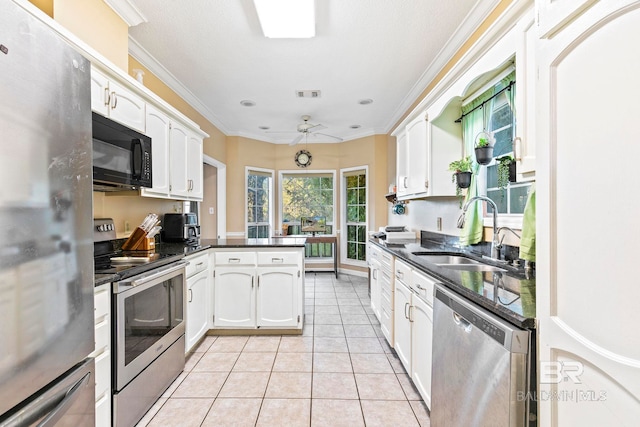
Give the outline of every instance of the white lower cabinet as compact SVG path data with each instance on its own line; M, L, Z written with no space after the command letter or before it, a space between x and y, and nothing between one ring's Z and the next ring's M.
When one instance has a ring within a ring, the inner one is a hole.
M226 250L215 252L213 328L246 328L303 329L304 277L304 247L287 249L280 248L276 251L263 250L255 251L244 249L233 251Z
M97 427L107 427L111 426L111 355L110 350L111 346L110 342L111 338L111 298L110 283L106 283L95 288L94 293L94 304L95 310L94 314L95 326L95 350L89 355L95 359L95 402L96 408L95 419Z
M214 278L214 327L229 327L234 328L239 327L252 328L256 326L256 315L255 310L256 298L254 290L255 286L255 267L216 267Z
M209 258L208 254L201 254L185 258L189 263L186 268L187 280L187 303L185 343L187 353L208 331L209 308L209 303L210 299L209 294Z
M371 246L369 268L370 272L369 275L370 297L370 306L379 321L381 321L382 314L381 305L381 299L380 278L381 270L380 272L381 265L378 259L381 251Z
M301 321L301 314L299 308L300 301L299 296L300 280L298 276L301 272L297 267L281 268L263 267L257 269L257 296L256 301L257 323L257 327L288 327L295 328Z
M433 289L436 282L428 276L413 269L408 265L401 261L396 260L395 300L394 309L394 348L403 365L426 404L430 409L432 354L433 316Z

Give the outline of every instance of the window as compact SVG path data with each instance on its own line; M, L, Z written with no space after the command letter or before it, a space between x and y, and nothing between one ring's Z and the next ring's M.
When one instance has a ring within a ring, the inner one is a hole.
M357 168L359 169L342 170L343 193L344 197L343 224L345 224L346 232L343 236L343 257L344 261L354 261L355 264L366 262L367 222L367 173L366 168Z
M273 171L247 168L246 172L247 194L246 210L247 214L246 220L247 228L247 238L266 238L272 236L272 214L271 209L272 201Z
M493 155L495 159L487 166L485 179L487 196L493 200L498 205L498 214L523 214L530 183L510 183L505 187L501 189L498 184L498 168L496 159L506 156L514 157L512 142L514 138L515 119L507 91L499 94L484 106L489 108L489 130L493 135L495 139ZM496 85L496 90L502 89L503 83ZM515 86L511 86L510 90L515 90Z
M478 174L478 194L485 194L495 202L498 207L498 214L509 215L520 218L524 210L531 182L509 183L501 189L498 183L498 164L497 159L507 156L514 157L512 142L514 138L516 120L513 108L515 100L515 71L506 71L493 82L488 85L489 89L483 92L478 96L463 104L464 121L469 129L465 134L465 139L473 136L484 130L494 137L493 161L485 167L480 167ZM469 150L469 141L464 144ZM485 209L485 217L490 216Z
M312 231L316 234L332 234L334 222L334 190L335 172L305 173L281 173L281 197L282 209L281 213L283 234L297 234L312 233L303 231L301 225L301 218L322 218L324 232ZM333 257L332 244L315 243L306 245L306 256L314 258Z

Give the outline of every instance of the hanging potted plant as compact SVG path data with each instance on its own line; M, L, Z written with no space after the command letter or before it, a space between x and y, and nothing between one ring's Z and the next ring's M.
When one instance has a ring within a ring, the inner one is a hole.
M516 182L516 163L512 156L508 155L496 159L497 165L497 183L500 190L505 188L509 182Z
M482 165L486 165L490 163L493 157L493 139L492 135L484 131L479 133L476 137L475 142L475 155L477 163Z
M461 195L462 195L461 189L470 187L472 173L471 170L472 163L471 156L467 156L459 160L454 161L449 164L449 171L453 172L452 176L452 180L456 185L456 196L462 201Z

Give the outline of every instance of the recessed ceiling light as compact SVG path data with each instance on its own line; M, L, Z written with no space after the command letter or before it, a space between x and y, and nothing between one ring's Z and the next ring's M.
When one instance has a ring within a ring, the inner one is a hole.
M259 126L259 129L263 130L267 130L271 128L268 126Z
M254 0L254 4L258 15L264 36L270 38L310 38L315 36L315 0Z
M353 129L357 129L361 128L361 125L351 125L350 128Z
M371 99L362 99L357 102L361 105L368 105L373 103L373 100Z
M243 100L239 102L241 103L240 104L246 107L252 107L256 105L257 104L253 101L249 100Z

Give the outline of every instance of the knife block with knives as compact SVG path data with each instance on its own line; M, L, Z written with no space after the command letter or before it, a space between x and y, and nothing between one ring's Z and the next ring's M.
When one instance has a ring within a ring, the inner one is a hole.
M142 223L141 225L136 228L126 241L122 245L122 250L132 250L149 251L155 249L155 235L159 232L160 228L158 225L158 216L155 214L149 214Z

